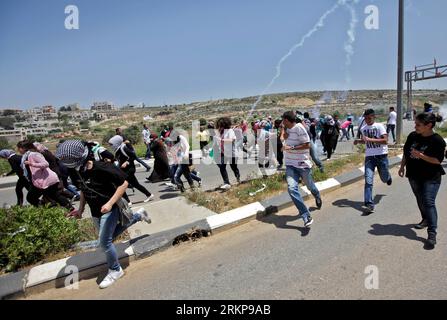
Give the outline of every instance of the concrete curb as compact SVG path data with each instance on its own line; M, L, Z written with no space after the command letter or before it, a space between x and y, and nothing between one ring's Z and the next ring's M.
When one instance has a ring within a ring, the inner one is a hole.
M289 193L285 192L277 196L260 202L256 202L233 210L211 216L193 223L155 234L143 236L121 244L117 245L120 260L124 268L131 261L148 257L159 251L169 248L177 241L188 239L188 234L195 230L203 235L220 232L257 218L273 213L293 205ZM67 278L77 271L79 280L88 278L97 277L99 281L102 273L103 276L107 271L105 255L97 251L93 251L34 267L29 270L10 274L0 277L0 299L11 298L25 293L42 291L52 287L63 287ZM323 194L356 182L363 178L364 172L359 168L352 171L316 184L319 191ZM400 163L402 156L390 158L390 167L394 167ZM304 200L308 199L311 195L307 188L299 188Z

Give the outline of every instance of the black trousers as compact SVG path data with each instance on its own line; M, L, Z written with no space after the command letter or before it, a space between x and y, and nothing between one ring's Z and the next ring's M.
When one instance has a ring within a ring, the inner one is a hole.
M15 190L17 198L17 205L21 206L22 205L24 200L23 189L24 188L28 191L30 188L30 182L24 177L19 177L19 178L16 185Z
M70 202L67 198L62 195L59 189L59 183L56 183L46 189L40 189L32 185L29 190L27 196L27 200L31 205L35 206L39 206L39 200L42 195L50 200L55 202L61 206L68 209L72 209Z
M144 194L148 197L152 194L145 188L145 187L141 185L133 173L127 173L127 179L128 183L138 190Z
M222 157L221 159L221 163L219 164L217 164L220 170L220 172L225 184L230 184L228 174L226 169L227 163L230 159L226 159ZM236 158L231 158L230 167L238 180L240 179L240 173L238 167L237 168Z

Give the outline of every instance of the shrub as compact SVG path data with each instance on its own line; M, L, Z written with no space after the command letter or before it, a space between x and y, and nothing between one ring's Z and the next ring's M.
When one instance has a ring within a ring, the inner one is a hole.
M2 137L0 137L0 150L5 149L13 149L11 145L6 138Z
M68 249L81 239L81 233L76 220L66 218L64 214L66 209L62 208L34 207L29 206L23 207L16 206L9 209L0 208L0 269L4 269L8 272L17 270L17 269L37 262L49 255L58 253Z

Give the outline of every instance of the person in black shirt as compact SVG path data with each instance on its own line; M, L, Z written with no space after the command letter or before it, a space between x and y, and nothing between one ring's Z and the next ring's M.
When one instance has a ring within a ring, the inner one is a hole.
M419 224L415 225L415 229L421 229L428 228L428 238L425 246L431 249L436 245L437 225L438 216L436 206L436 200L437 194L441 185L441 177L445 172L441 164L444 159L444 154L446 146L444 139L433 131L437 121L441 119L430 113L424 113L417 116L415 122L415 131L410 134L404 147L404 155L399 172L399 177L407 177L417 201L418 206L422 216L422 220Z
M30 182L24 177L24 173L21 164L22 160L22 156L18 155L12 150L0 150L0 157L8 161L11 167L11 171L5 175L8 176L15 174L20 178L18 179L15 190L17 198L17 205L22 206L24 201L23 188L29 191L30 186Z
M134 150L130 143L124 143L122 136L116 135L109 140L109 144L112 146L115 151L115 157L119 164L119 168L125 172L127 176L126 180L135 188L147 196L147 198L143 201L146 203L152 200L154 197L145 187L141 185L135 176L136 168L134 162L137 158Z
M117 203L125 192L128 185L126 174L118 168L110 163L92 161L88 159L88 148L86 144L78 140L68 140L58 146L56 156L70 169L72 174L78 176L75 180L79 183L81 191L81 198L79 210L82 214L85 208L85 202L89 205L93 220L98 229L99 237L99 245L106 255L109 271L107 275L101 283L100 288L107 288L124 275L124 273L119 263L118 256L113 241L116 238L129 227L139 221L151 222L148 214L143 208L137 211L127 224L120 220L121 214Z

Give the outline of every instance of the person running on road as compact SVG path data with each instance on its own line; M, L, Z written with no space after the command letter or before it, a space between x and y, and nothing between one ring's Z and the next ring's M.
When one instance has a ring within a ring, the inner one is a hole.
M446 174L441 164L443 163L446 146L444 139L433 131L436 123L443 120L430 113L422 113L417 116L415 120L415 131L411 133L408 137L404 147L404 156L402 160L399 172L400 177L406 176L409 180L410 185L416 198L418 207L422 217L422 221L414 226L417 229L423 229L428 228L428 236L426 244L430 249L434 248L436 244L437 229L438 223L438 215L436 205L436 198L441 185L441 177Z
M392 134L393 138L393 142L396 143L395 131L397 122L397 114L394 107L390 107L390 111L389 116L387 120L387 134L389 135L390 131Z
M296 124L296 115L292 110L283 114L283 122L284 128L282 128L281 138L284 146L283 148L286 167L286 175L288 186L288 191L304 222L305 227L309 227L313 222L311 215L302 198L299 191L299 182L300 177L314 196L316 200L317 207L321 210L322 204L320 194L313 181L311 173L312 164L309 153L310 143L310 138L302 124Z
M60 181L58 175L49 168L49 164L43 155L39 152L31 141L26 140L18 142L17 146L18 150L22 155L22 159L21 166L25 177L30 183L30 188L26 198L29 203L34 206L38 206L42 203L38 200L43 196L51 201L53 201L63 207L67 208L69 211L68 215L76 215L77 213L71 205L70 201L60 192L59 185Z
M128 186L126 174L111 163L93 161L88 159L88 147L82 141L76 140L67 140L59 145L56 152L56 156L70 169L73 174L77 176L75 180L79 182L79 186L81 190L81 199L79 207L79 211L82 215L84 211L86 202L89 205L93 221L96 227L99 238L99 246L105 254L108 267L108 273L99 286L102 289L109 287L125 274L119 262L118 255L115 247L113 241L129 227L141 220L151 224L151 220L146 210L141 209L134 213L130 221L122 221L120 209L118 208L117 203L124 194Z
M230 182L226 168L228 162L237 180L237 183L240 183L240 173L237 164L236 153L235 146L236 136L234 132L231 128L231 119L226 117L225 118L221 118L217 120L218 132L214 139L214 147L218 150L214 152L216 162L220 170L221 175L224 183L219 189L226 190L231 188Z
M126 180L135 188L141 192L147 197L144 201L146 203L153 200L154 196L143 186L139 182L135 175L136 169L134 162L136 159L136 155L132 147L128 146L128 144L124 143L122 136L116 135L109 140L109 144L112 146L115 151L115 158L117 159L119 168L120 168L125 172L127 176ZM131 203L128 204L131 205Z
M116 135L120 135L123 139L124 142L130 146L131 146L131 141L125 136L124 135L121 128L116 128ZM147 164L143 160L138 157L136 157L136 161L141 164L145 169L146 167L146 172L149 172L151 169L151 167ZM105 156L107 157L111 156L109 155ZM112 161L114 161L113 158Z
M366 144L365 165L365 173L364 202L367 214L374 213L375 205L373 195L374 173L377 167L382 182L387 184L390 186L392 183L392 178L389 171L388 150L388 137L384 125L380 123L375 123L375 111L372 109L367 109L364 114L366 125L362 127L361 131L362 139L357 139L354 141L354 145L361 144Z
M22 207L24 200L23 187L28 191L30 187L29 181L25 178L23 169L21 168L22 156L17 154L12 150L5 149L0 151L0 158L4 159L8 161L11 167L11 171L3 176L9 176L15 174L18 176L18 180L16 184L15 190L17 198L17 205Z

